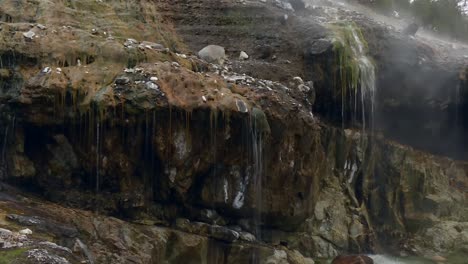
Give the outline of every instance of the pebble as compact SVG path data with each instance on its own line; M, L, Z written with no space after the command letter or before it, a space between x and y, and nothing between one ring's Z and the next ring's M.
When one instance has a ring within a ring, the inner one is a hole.
M42 24L38 24L36 25L39 29L44 30L48 28Z
M150 81L155 82L159 81L158 80L158 78L154 76L150 78Z
M202 100L205 102L207 102L207 98L204 96L202 96Z

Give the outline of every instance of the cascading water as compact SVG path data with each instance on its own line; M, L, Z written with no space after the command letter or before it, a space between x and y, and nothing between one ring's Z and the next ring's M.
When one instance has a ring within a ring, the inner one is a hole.
M100 124L99 120L97 120L96 125L96 184L95 189L96 187L96 193L100 192L99 191L100 177L99 178L100 162Z
M255 234L258 240L262 239L261 238L261 227L260 229L261 221L262 199L262 186L263 164L263 148L262 135L256 128L255 130L255 123L252 132L252 143L253 165L253 171L255 202L255 212L254 216Z
M253 219L253 231L257 241L262 241L262 234L261 230L262 218L261 216L263 203L262 199L263 189L263 185L262 180L264 171L264 155L263 150L264 144L263 140L268 127L269 132L269 127L264 112L257 108L253 108L250 116L251 144L251 159L253 163L252 165L253 193L253 202L254 206ZM252 263L260 263L260 259L259 252L255 251L253 255Z
M374 124L375 101L376 89L375 67L372 61L367 55L367 46L358 28L353 24L334 24L332 27L336 34L335 48L338 55L340 87L342 98L342 121L344 126L348 97L350 102L349 104L353 112L352 115L353 119L357 121L358 106L357 101L360 100L361 122L363 132L370 127L373 132Z
M251 121L252 151L252 156L253 166L252 171L253 179L254 204L255 206L253 223L254 221L254 232L257 240L261 240L261 216L262 208L263 200L262 202L263 185L262 180L264 172L264 153L263 151L265 135L269 133L270 129L265 113L261 110L257 108L253 108L251 115Z
M2 164L5 164L6 156L6 152L8 137L8 131L9 127L8 124L5 128L4 138L3 142L2 151Z

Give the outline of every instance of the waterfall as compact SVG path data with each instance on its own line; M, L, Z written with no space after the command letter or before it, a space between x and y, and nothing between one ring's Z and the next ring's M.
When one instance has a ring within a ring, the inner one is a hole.
M253 164L252 168L253 188L253 196L255 208L253 217L254 231L257 240L261 241L261 219L262 205L263 203L262 198L263 186L262 182L264 166L264 160L263 145L264 135L269 132L269 127L266 116L263 111L257 108L253 108L252 111L251 117L252 155L252 160Z
M374 119L374 114L375 94L376 90L375 83L375 69L374 65L366 54L366 47L362 40L362 36L358 32L355 26L348 26L348 31L349 29L354 41L350 42L354 57L358 66L359 72L359 83L361 98L361 114L362 118L361 120L363 133L366 128L366 111L370 110L369 118L370 120L369 125L372 129L370 130L373 131Z
M100 123L98 118L96 125L96 193L100 192L99 191L99 183L100 179L99 175L100 163Z
M3 141L2 151L1 155L2 155L1 159L2 159L1 163L2 165L6 164L6 153L8 145L8 137L10 126L10 124L7 124L5 128L4 140ZM12 135L15 131L15 120L16 116L14 114L11 120L11 127Z
M9 127L8 124L5 128L4 140L2 148L2 164L5 164L6 155L6 151L8 138L8 131Z
M255 229L254 227L255 234L258 240L261 240L261 221L262 199L262 185L263 165L262 134L254 130L252 134L253 136L253 164L254 193L255 205L254 223Z
M358 107L357 100L360 100L361 122L363 132L368 129L373 132L374 127L376 84L375 67L371 59L367 54L367 46L361 33L355 24L350 23L348 24L334 24L332 27L336 34L335 49L339 56L339 69L341 82L339 88L342 94L342 119L344 127L346 102L349 98L352 111L353 120L357 120ZM348 91L353 92L348 95Z
M263 201L262 200L263 186L262 181L264 160L263 156L263 135L262 124L259 120L259 115L265 115L259 109L254 108L252 112L251 119L251 143L252 167L253 191L253 203L254 207L253 216L253 232L258 242L262 240L261 223L262 225L262 217L261 217ZM257 250L255 250L252 256L251 263L260 263L260 252Z

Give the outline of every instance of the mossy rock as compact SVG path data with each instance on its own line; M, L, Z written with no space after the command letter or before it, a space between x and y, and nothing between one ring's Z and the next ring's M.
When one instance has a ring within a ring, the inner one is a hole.
M268 122L267 116L265 114L261 109L254 107L252 110L251 114L252 122L252 127L254 130L256 132L263 135L270 134L271 131L270 126Z

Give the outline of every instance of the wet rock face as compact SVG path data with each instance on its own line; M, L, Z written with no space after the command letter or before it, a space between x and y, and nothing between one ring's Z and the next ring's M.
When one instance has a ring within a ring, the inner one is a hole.
M210 1L159 1L157 13L151 1L140 1L124 8L121 2L99 2L89 0L52 8L46 2L22 4L33 8L19 14L9 0L0 10L11 17L0 32L0 53L3 65L0 71L0 127L2 176L6 181L36 192L53 201L114 215L143 224L138 226L114 218L94 217L88 212L77 213L72 210L47 208L50 217L14 214L6 217L12 222L62 238L68 246L90 260L117 263L141 262L198 263L247 263L260 259L270 263L311 263L301 256L332 258L343 252L369 252L381 242L394 247L406 243L410 248L420 244L419 253L428 250L450 252L459 248L450 239L464 239L464 233L458 231L466 221L466 164L420 152L376 136L370 138L350 130L343 131L319 122L314 116L315 111L330 121L341 121L340 97L330 91L336 66L334 46L328 29L306 16L295 16L284 0L279 7L259 1L245 5L225 0L214 6ZM381 108L376 120L387 120L379 127L386 135L424 147L436 137L425 124L433 119L446 129L451 120L445 118L454 102L441 87L452 83L452 68L441 71L429 50L399 36L382 37L382 42L374 40L388 33L369 26L363 29L380 72L377 104ZM210 43L223 45L228 56L244 51L251 56L249 60L226 62L225 66L210 64L194 56L185 55L170 26L162 23L155 26L147 21L159 21L160 15L171 20L190 48L196 51ZM92 30L74 26L84 22L91 29L103 19L110 19L115 27ZM55 15L35 17L48 8L59 13L71 26L56 22ZM85 9L96 15L78 22L71 14ZM421 244L423 239L433 237L439 228L448 234L431 244ZM30 256L52 261L41 247ZM412 55L403 53L393 56L392 50L401 46ZM40 20L46 28L18 22ZM420 133L416 141L406 132L411 129ZM119 9L131 12L128 18L117 16ZM433 83L429 77L435 73L445 78ZM426 119L418 118L429 109L434 116ZM466 77L457 77L464 93ZM421 87L429 83L435 88L429 93ZM420 68L414 67L421 57L426 59ZM22 35L30 31L36 32L33 38ZM54 51L52 56L45 56L47 47ZM61 225L61 217L74 225ZM171 228L153 227L154 223ZM15 54L7 51L14 45ZM456 143L454 137L445 142Z
M375 129L384 133L388 137L408 145L436 154L460 158L464 158L466 154L466 145L462 136L466 129L458 116L465 112L460 94L464 94L464 83L459 74L464 68L467 62L454 52L435 47L430 43L401 34L377 24L365 18L356 16L354 21L361 32L366 46L369 50L368 55L376 66L376 96L374 104L374 113ZM313 109L326 119L352 127L362 126L361 122L354 120L353 111L354 100L350 94L354 93L348 84L340 85L340 68L346 69L349 65L340 66L339 56L342 52L333 45L332 40L336 33L329 32L328 37L310 40L304 54L305 67L311 70L305 72L306 79L313 79L318 100ZM371 109L366 109L365 115L370 114Z

